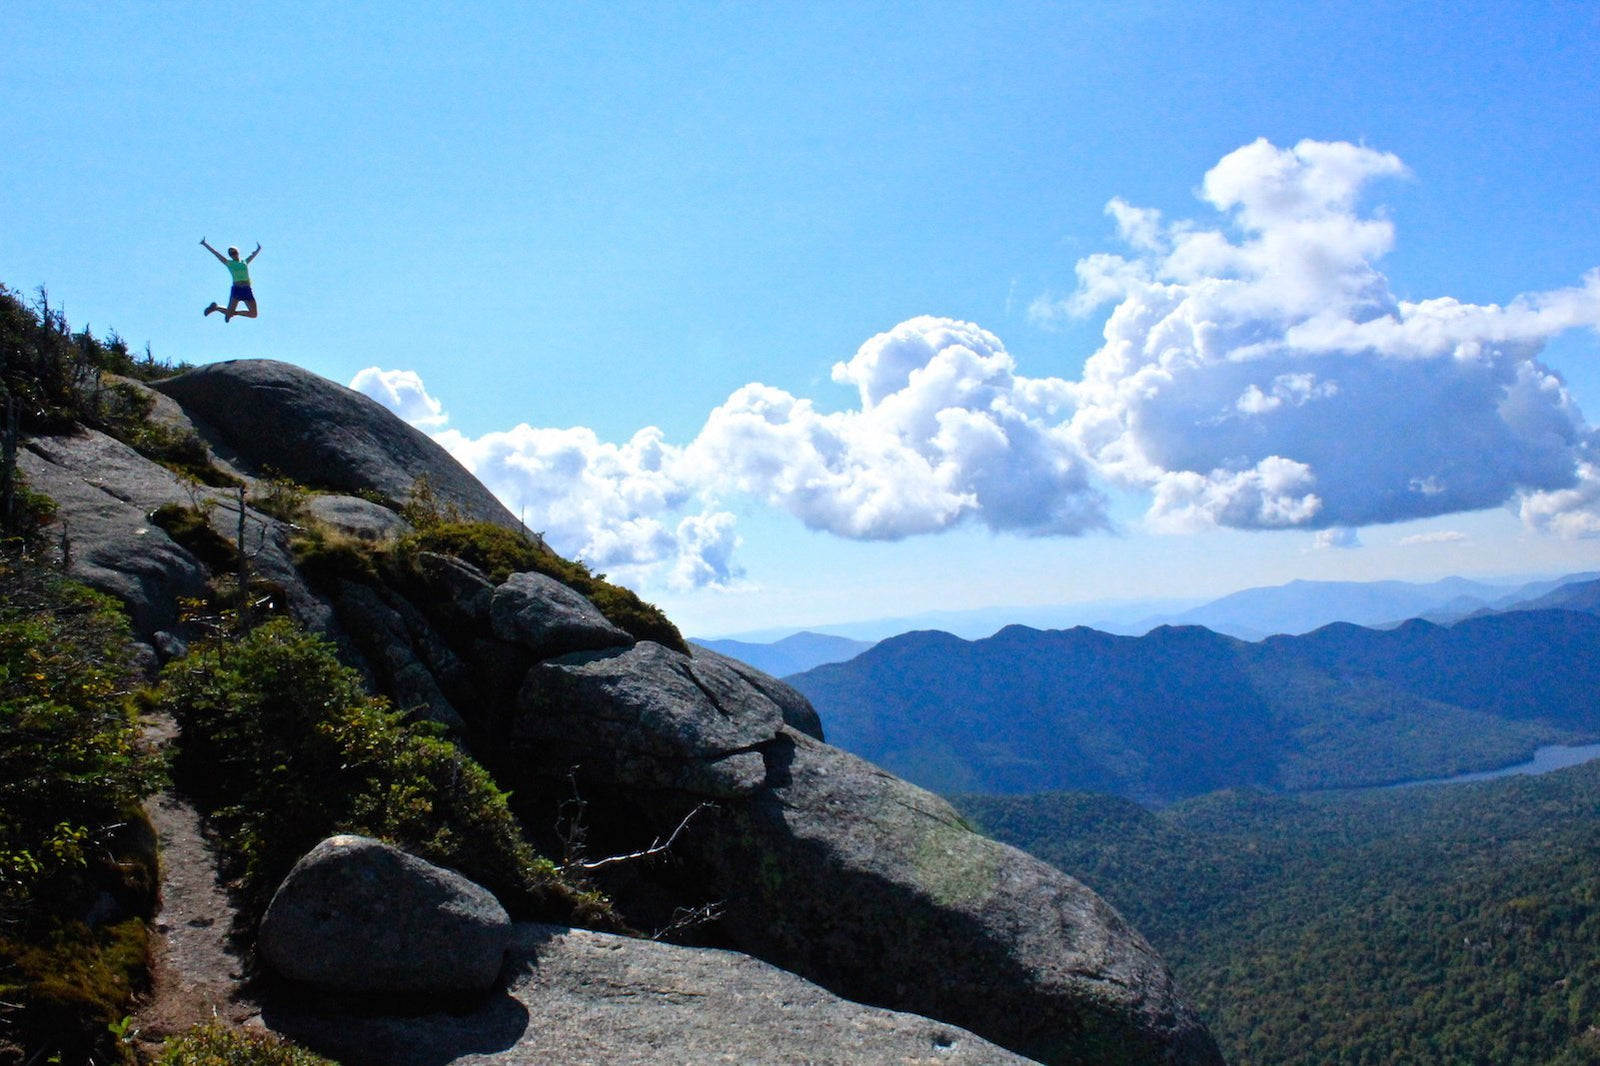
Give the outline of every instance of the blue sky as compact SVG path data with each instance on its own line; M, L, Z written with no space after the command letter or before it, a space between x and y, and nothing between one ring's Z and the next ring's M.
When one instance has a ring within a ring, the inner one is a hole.
M404 405L551 539L661 603L688 633L708 636L962 608L1207 595L1289 580L1511 575L1598 568L1600 513L1590 420L1600 408L1600 203L1597 199L1600 13L1584 4L250 4L221 19L215 6L7 3L0 52L0 281L25 293L43 284L71 318L175 360L283 358ZM199 312L227 283L198 239L264 248L254 271L262 318L226 325Z

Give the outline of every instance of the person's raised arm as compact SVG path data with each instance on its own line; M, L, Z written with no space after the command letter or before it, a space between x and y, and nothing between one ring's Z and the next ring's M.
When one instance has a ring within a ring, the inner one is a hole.
M261 244L258 242L254 251L246 258L245 262L249 263L253 261L261 251Z
M220 262L225 264L229 261L213 247L209 245L208 241L203 237L199 243L213 254Z

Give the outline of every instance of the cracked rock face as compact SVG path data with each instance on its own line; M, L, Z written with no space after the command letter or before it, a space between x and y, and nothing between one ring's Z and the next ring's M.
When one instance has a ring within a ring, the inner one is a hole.
M690 658L649 641L625 649L567 655L535 665L522 685L510 741L548 764L553 772L576 764L587 778L626 788L679 790L710 799L747 795L765 783L768 769L761 748L775 739L783 721L782 709L722 664Z

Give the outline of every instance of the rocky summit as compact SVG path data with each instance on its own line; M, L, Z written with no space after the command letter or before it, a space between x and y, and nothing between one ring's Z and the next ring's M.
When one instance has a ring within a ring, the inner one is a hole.
M504 571L467 549L415 552L402 573L314 565L293 543L311 522L358 543L382 543L404 533L419 484L450 517L537 540L435 442L367 398L285 363L218 363L159 383L151 414L172 434L194 436L241 489L206 489L96 431L29 440L19 463L31 486L57 500L72 575L123 600L152 659L181 656L193 636L181 606L228 564L202 557L203 538L151 520L162 506L192 509L224 543L244 546L252 585L274 609L328 639L374 690L423 719L490 770L546 852L572 837L539 828L540 813L582 804L587 855L660 854L661 860L586 867L633 929L673 928L672 915L699 914L674 945L549 925L509 924L486 890L379 843L337 837L306 857L265 914L259 954L277 980L263 983L260 1022L346 1061L427 1062L895 1062L1220 1063L1214 1043L1145 939L1087 887L1022 852L977 835L943 800L825 743L827 724L795 689L732 659L684 644L669 627L634 624L578 566L568 576ZM308 497L294 515L263 503L285 477ZM448 1010L417 1003L428 989L450 989ZM386 937L382 963L358 955ZM463 947L452 971L450 939ZM385 990L407 992L385 1008Z

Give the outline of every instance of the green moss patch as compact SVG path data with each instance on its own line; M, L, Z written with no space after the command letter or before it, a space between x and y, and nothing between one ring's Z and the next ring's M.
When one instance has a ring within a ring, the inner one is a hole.
M338 1066L335 1062L267 1034L248 1033L213 1022L192 1029L167 1041L155 1061L155 1066Z
M632 591L605 581L603 575L594 575L584 564L563 558L531 538L488 522L442 521L421 528L400 540L397 549L402 558L422 550L456 556L484 571L493 581L502 582L514 572L537 572L556 579L588 598L611 622L641 640L651 640L687 654L687 644L677 629L656 606L645 602Z

